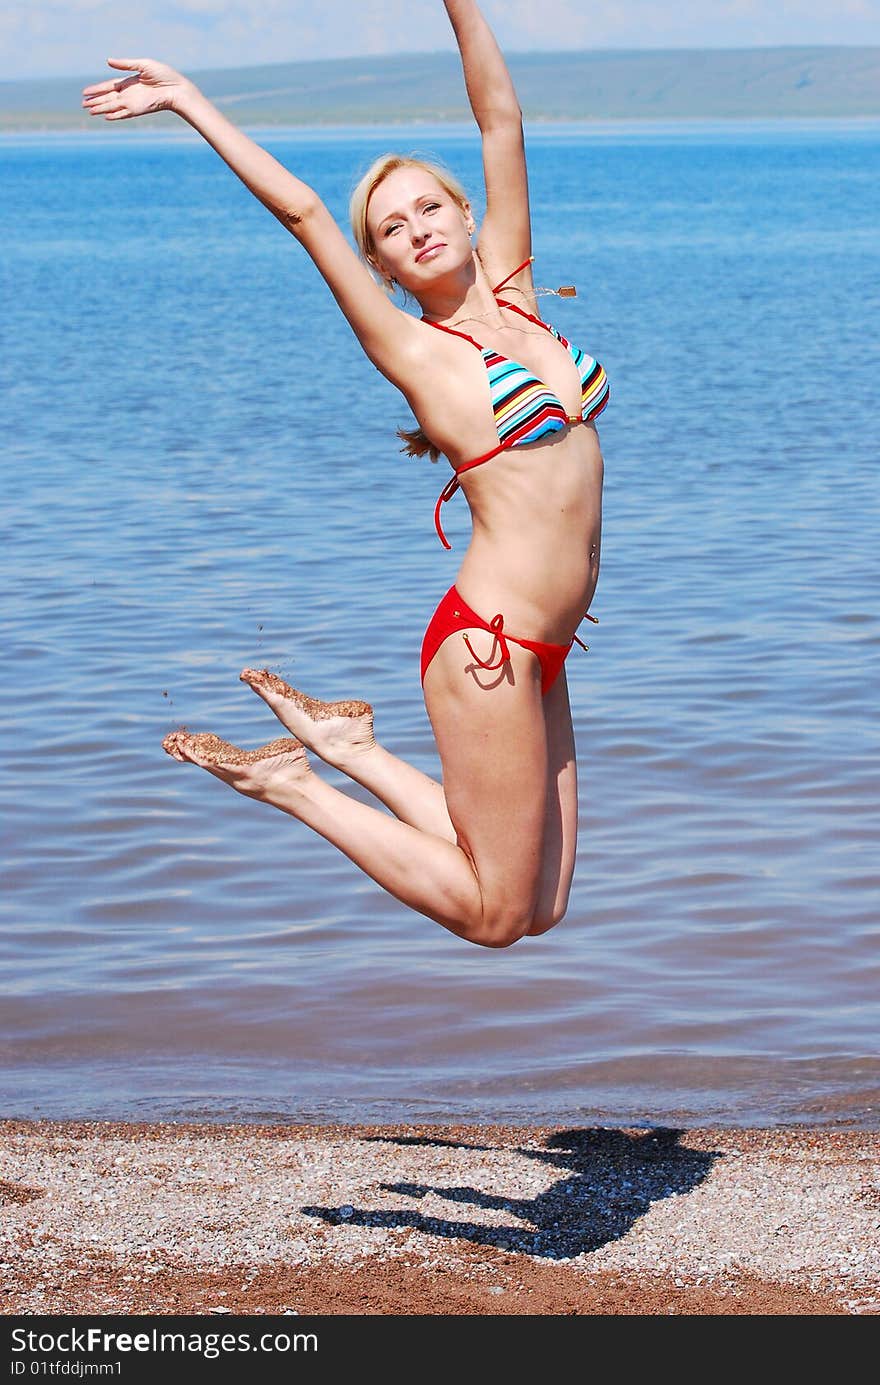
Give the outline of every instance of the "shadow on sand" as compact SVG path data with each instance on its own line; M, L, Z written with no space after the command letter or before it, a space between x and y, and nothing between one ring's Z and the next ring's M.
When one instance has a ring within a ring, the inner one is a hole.
M692 1150L678 1144L682 1130L662 1128L639 1134L604 1128L577 1128L553 1132L541 1148L486 1146L433 1137L368 1137L382 1142L439 1148L492 1151L507 1159L512 1155L561 1169L563 1176L546 1190L533 1197L498 1196L474 1187L403 1183L380 1184L385 1190L418 1199L432 1194L452 1203L507 1213L517 1220L507 1225L421 1215L418 1211L305 1206L302 1212L333 1224L412 1228L430 1234L558 1260L571 1258L597 1249L624 1236L653 1203L666 1197L688 1193L706 1178L719 1153Z

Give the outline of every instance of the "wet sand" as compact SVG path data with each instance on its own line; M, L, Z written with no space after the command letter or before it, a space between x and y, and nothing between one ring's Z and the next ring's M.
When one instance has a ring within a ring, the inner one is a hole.
M880 1312L880 1141L874 1132L829 1130L668 1130L475 1126L243 1126L1 1121L0 1311L6 1314L180 1314L297 1312L301 1314L856 1314Z

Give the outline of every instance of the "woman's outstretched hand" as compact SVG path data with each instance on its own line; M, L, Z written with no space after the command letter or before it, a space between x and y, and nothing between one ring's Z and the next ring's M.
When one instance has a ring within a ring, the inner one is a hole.
M180 111L182 99L198 91L193 83L166 64L150 59L108 59L108 66L131 73L130 75L84 87L82 105L91 115L102 116L107 120L121 120L165 110Z

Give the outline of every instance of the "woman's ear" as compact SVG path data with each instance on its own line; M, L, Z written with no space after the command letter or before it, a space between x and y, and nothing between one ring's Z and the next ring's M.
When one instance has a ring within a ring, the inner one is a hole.
M469 202L465 202L462 208L466 221L466 227L469 235L473 234L476 229L476 225Z
M368 261L369 267L379 276L382 286L387 293L393 294L397 286L397 281L375 260L369 256Z
M373 254L367 254L365 257L369 266L375 273L379 275L385 285L392 289L396 282L382 266Z

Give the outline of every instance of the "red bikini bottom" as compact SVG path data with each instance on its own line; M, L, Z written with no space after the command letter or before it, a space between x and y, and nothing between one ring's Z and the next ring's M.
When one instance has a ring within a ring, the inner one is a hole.
M541 663L541 693L545 696L556 680L574 641L586 649L585 645L576 635L566 646L517 638L503 631L503 614L496 614L489 623L470 608L453 585L440 602L425 632L421 652L421 679L423 684L427 669L442 643L453 633L474 628L483 629L496 636L492 654L497 650L499 656L495 662L481 660L474 652L466 633L462 636L475 665L490 671L499 669L510 660L509 642L515 643L533 652Z

